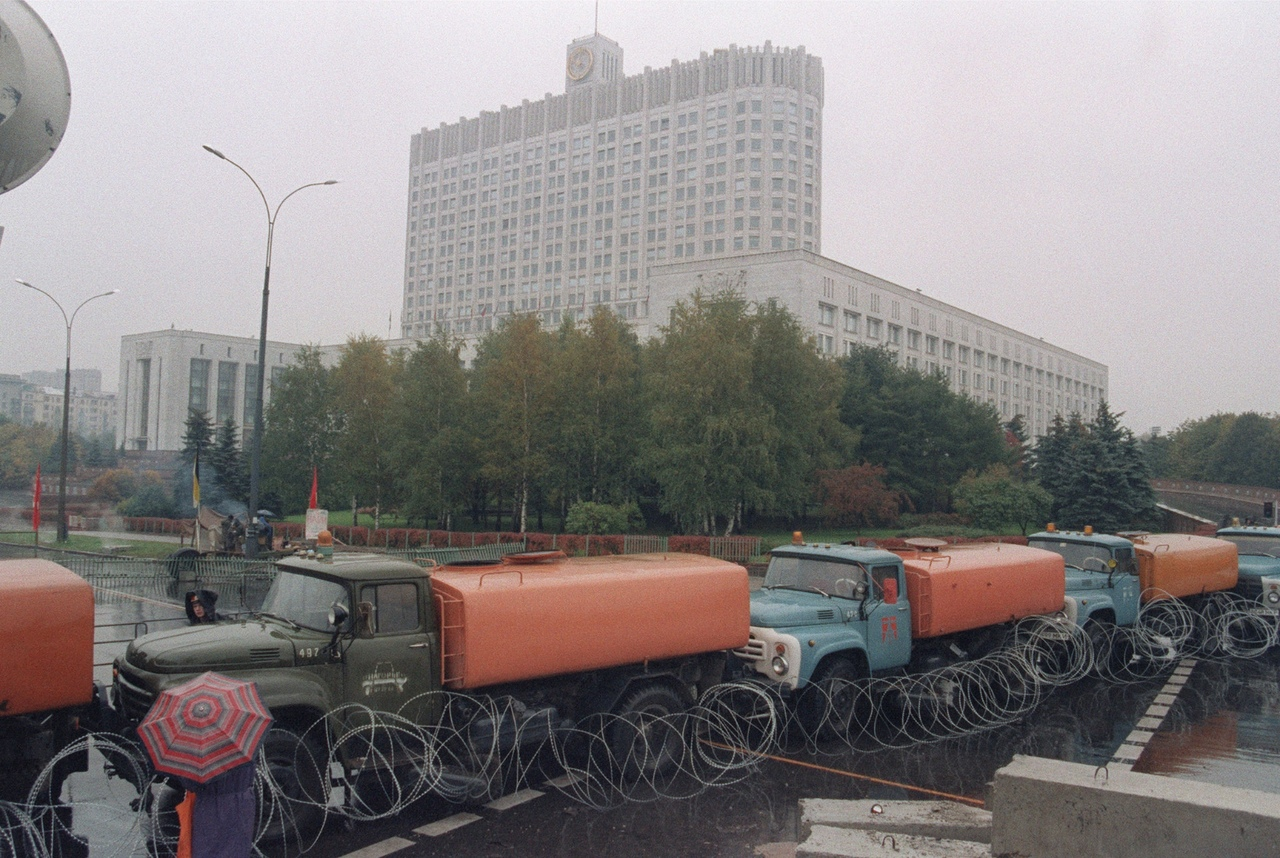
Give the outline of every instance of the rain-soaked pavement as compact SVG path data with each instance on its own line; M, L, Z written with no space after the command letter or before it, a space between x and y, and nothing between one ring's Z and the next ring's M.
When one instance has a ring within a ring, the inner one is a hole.
M797 841L799 798L926 798L936 794L984 800L995 772L1018 753L1104 766L1159 692L1163 679L1119 686L1091 678L1049 694L1030 716L1014 724L970 736L901 748L859 752L848 748L792 750L771 757L730 785L673 784L661 797L649 796L602 809L577 802L556 787L540 781L512 787L534 789L486 806L456 806L428 796L393 818L353 825L332 817L322 837L308 850L317 858L337 858L362 849L360 858L380 858L384 855L535 856L751 856L761 844ZM1200 660L1162 726L1134 767L1137 771L1280 792L1280 649L1274 648L1259 659L1215 662ZM68 795L76 806L75 830L88 840L93 858L145 855L137 833L137 815L127 811L131 796L122 781L105 778L100 768L72 778ZM100 640L97 677L109 681L109 661L136 631L157 630L184 621L176 587L140 588L119 585L100 588L97 617ZM467 813L477 819L449 829Z

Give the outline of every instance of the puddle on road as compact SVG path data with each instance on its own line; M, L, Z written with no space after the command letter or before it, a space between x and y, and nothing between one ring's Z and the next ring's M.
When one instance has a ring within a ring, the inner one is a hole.
M1280 792L1280 654L1274 649L1261 659L1218 663L1200 662L1158 731L1134 766L1134 771L1271 792Z

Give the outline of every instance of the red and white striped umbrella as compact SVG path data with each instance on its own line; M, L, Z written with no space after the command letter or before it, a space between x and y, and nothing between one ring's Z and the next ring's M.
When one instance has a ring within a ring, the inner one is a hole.
M251 761L272 720L258 693L256 684L234 679L212 672L207 673L162 692L138 727L138 734L158 770L203 783L237 766Z

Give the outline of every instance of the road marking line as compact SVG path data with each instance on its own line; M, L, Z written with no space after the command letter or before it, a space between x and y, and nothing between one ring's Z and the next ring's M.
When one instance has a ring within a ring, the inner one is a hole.
M568 773L546 782L546 785L560 789L566 788L585 779L583 775L576 773Z
M1139 758L1143 750L1142 747L1131 745L1121 745L1114 753L1112 759L1120 760L1135 761Z
M440 820L414 829L415 833L431 837L437 837L481 819L478 815L467 813L458 813Z
M1162 705L1171 706L1176 700L1177 694L1166 694L1162 693L1162 694L1157 695L1154 702Z
M1142 745L1146 743L1153 737L1154 733L1150 731L1135 729L1128 735L1124 741L1129 744L1135 744Z
M540 791L532 789L525 789L500 798L484 806L490 809L500 811L504 811L529 801L544 794Z
M340 858L379 858L413 845L413 841L399 837L392 837L346 854Z

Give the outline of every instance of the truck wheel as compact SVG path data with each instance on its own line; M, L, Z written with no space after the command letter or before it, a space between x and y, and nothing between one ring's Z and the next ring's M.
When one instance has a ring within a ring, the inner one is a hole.
M270 728L263 740L260 753L275 788L263 791L263 802L258 811L259 838L269 843L279 843L295 837L302 845L318 832L323 822L328 801L328 758L313 730L301 735L289 727Z
M618 718L611 728L609 748L618 769L627 781L642 777L649 778L667 773L676 765L683 754L685 745L684 728L686 705L670 687L660 684L649 684L630 691L615 709Z
M1116 630L1113 624L1107 623L1094 619L1090 619L1085 624L1083 629L1092 649L1095 668L1095 672L1105 676L1110 676L1115 665L1115 646L1114 641Z
M866 716L867 695L856 683L863 678L862 672L848 658L831 656L820 664L809 684L801 694L796 705L797 719L808 736L821 739L847 738L851 727L856 726L859 719Z

